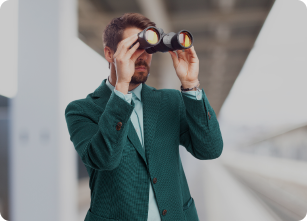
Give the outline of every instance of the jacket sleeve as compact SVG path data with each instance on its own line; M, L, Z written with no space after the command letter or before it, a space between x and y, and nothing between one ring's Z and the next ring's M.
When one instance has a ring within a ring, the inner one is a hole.
M132 97L132 93L128 92L127 94L123 94L123 93L115 89L114 88L114 93L118 96L123 99L130 104L131 104Z
M82 107L82 103L75 101L68 104L65 111L65 116L70 136L70 140L72 141L77 152L85 165L97 170L113 170L118 166L121 160L123 148L126 145L129 126L130 117L134 108L134 104L132 101L132 105L112 92L112 93L106 105L105 109L99 118L98 124L92 120ZM121 127L117 126L119 124L123 125Z
M200 91L196 90L198 91L181 91L183 96L185 96L195 100L201 100L202 98L202 91L198 90Z
M182 95L180 91L178 91L180 94L180 145L184 146L194 157L201 160L212 159L218 158L221 154L223 149L223 142L221 133L217 119L214 111L212 107L211 107L203 89L202 90L202 100L191 99L190 97Z

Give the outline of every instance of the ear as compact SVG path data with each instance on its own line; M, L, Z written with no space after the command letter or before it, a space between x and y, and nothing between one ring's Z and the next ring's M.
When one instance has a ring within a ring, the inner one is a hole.
M104 47L104 52L105 58L109 63L113 63L114 59L113 61L113 57L114 53L112 49L107 46Z

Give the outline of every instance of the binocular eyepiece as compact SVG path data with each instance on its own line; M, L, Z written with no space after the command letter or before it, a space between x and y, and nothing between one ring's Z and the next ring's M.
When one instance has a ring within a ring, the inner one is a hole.
M182 30L177 33L172 32L168 33L169 34L164 33L163 29L154 27L155 26L146 27L143 31L138 34L138 39L130 48L138 42L140 43L140 45L138 49L145 49L146 53L152 54L158 52L163 52L187 49L191 47L193 43L193 38L192 34L188 31L186 30Z

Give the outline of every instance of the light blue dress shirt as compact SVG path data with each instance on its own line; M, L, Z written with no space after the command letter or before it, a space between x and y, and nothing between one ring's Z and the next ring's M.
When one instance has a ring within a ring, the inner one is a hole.
M143 148L145 148L144 145L143 119L143 107L141 99L141 96L142 84L130 91L126 95L121 92L116 90L114 86L109 82L108 77L107 79L106 84L110 89L112 92L114 89L114 93L121 98L125 100L130 104L131 104L131 99L133 99L135 106L134 110L131 115L130 118L139 138ZM149 182L150 185L149 192L148 218L147 221L161 221L161 219L157 204L152 187L151 182ZM182 91L183 95L196 100L201 100L202 98L202 91L200 90L198 91Z

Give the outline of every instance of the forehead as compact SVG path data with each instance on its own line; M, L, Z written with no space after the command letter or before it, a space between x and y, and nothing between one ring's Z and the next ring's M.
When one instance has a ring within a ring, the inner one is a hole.
M125 29L123 33L123 38L122 40L129 37L130 36L134 34L136 34L142 31L143 30L135 27L129 27Z

